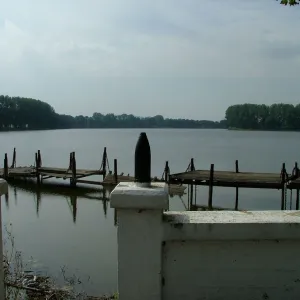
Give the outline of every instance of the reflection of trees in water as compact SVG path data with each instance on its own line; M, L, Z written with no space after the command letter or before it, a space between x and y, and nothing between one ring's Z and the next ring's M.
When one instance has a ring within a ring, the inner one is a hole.
M60 185L49 183L38 186L34 183L28 182L22 182L12 185L14 191L15 205L17 205L18 190L19 191L30 193L33 197L34 201L36 205L36 213L38 218L41 206L41 202L43 195L48 195L57 196L66 199L69 208L72 215L73 222L76 223L77 217L77 200L91 200L102 201L103 207L104 216L107 217L107 205L109 192L105 189L100 190L93 188L85 187L75 188L77 189L71 188L67 185ZM9 209L9 196L5 194L5 201L7 209Z

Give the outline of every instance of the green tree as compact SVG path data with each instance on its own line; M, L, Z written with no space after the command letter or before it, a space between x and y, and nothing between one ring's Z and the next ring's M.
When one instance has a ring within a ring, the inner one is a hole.
M297 0L280 0L280 3L283 5L288 5L292 6L299 5L299 1Z

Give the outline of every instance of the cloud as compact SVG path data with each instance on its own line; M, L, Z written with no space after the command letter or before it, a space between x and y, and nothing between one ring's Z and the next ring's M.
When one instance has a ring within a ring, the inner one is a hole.
M257 0L249 1L233 0L223 1L185 0L151 0L92 0L88 1L78 0L52 1L16 0L2 3L0 9L0 93L34 97L47 101L59 111L73 113L90 113L96 110L111 112L122 111L130 114L133 109L136 114L147 115L155 112L171 116L179 115L200 118L207 116L214 118L222 117L226 106L233 103L242 103L246 100L271 102L280 99L284 101L296 101L299 88L290 82L299 77L299 44L296 39L295 28L299 28L299 8L282 7L278 2ZM284 91L288 91L289 99L268 90L277 90L278 79ZM245 92L243 96L241 85Z

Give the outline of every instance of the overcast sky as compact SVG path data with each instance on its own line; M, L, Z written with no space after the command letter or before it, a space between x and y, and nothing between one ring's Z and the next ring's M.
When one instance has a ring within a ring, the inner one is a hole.
M162 114L167 117L178 117L217 120L223 118L225 110L229 105L248 102L271 104L277 102L300 103L300 7L284 7L274 0L93 0L2 0L0 4L0 94L35 98L50 103L58 113L91 115L95 111L105 113L130 113L141 116Z

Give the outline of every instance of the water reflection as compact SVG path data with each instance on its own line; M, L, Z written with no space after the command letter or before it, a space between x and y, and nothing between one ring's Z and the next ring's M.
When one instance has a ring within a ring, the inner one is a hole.
M110 189L97 189L83 186L76 188L70 188L69 185L53 183L43 183L42 185L38 185L34 182L26 181L28 182L19 182L9 185L13 190L15 205L17 205L18 201L18 192L26 192L32 194L36 209L36 215L38 218L41 208L42 200L43 196L50 195L54 195L66 200L68 206L74 223L75 225L77 218L77 211L78 207L77 202L79 199L84 200L91 200L102 201L103 205L103 210L105 218L107 218L107 214L109 195L111 191ZM9 196L8 193L5 197L6 208L9 209Z

